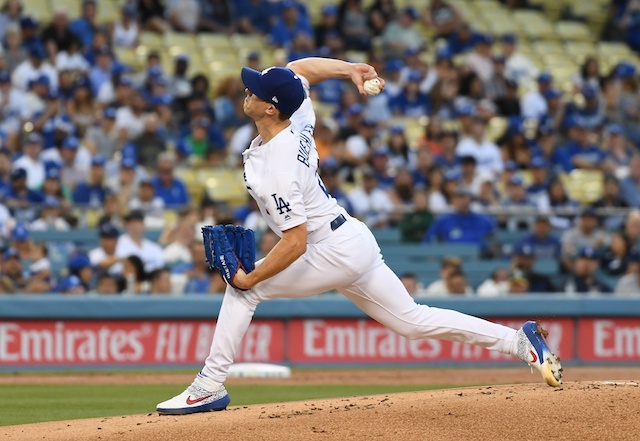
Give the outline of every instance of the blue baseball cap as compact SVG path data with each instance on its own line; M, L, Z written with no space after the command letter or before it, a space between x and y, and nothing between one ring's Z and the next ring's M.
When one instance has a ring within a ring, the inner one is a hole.
M530 165L531 168L547 168L548 165L544 158L540 157L541 156L537 156L533 158L532 159Z
M23 168L17 168L12 171L11 176L11 180L15 180L22 179L27 177L27 173L25 169Z
M350 105L347 110L348 114L353 115L358 115L363 113L364 109L362 105L358 103L353 103L355 104Z
M562 94L558 89L554 88L549 88L543 92L543 97L548 100L552 99L559 98L563 95Z
M159 95L152 98L151 103L152 106L170 106L172 103L172 99L170 95L164 94L163 95Z
M100 238L118 238L120 234L119 230L111 223L108 223L108 222L101 225L99 230L99 234Z
M593 86L589 85L582 86L581 93L585 99L592 99L596 97L598 92Z
M327 4L322 7L322 15L326 16L327 15L336 15L338 12L338 8L336 5L332 4Z
M391 126L389 130L391 134L400 134L404 133L405 129L404 126L400 125L401 124L398 124Z
M537 82L542 83L549 83L553 80L553 76L548 72L543 72L539 74L537 78Z
M129 156L123 156L122 160L121 161L121 168L133 169L137 167L137 161L133 158Z
M502 36L501 41L504 43L510 44L514 44L517 43L518 39L515 33L507 33Z
M504 163L505 170L510 171L514 171L518 170L518 166L513 160L509 160Z
M59 167L49 167L45 169L45 179L50 179L59 180L61 176L60 169Z
M111 48L107 45L103 45L98 48L97 47L96 53L99 55L111 55L112 53Z
M408 16L413 20L415 20L418 18L418 14L415 8L411 6L406 6L402 11L402 13Z
M34 58L43 59L46 57L45 51L41 44L37 43L34 43L29 46L28 53L29 56Z
M399 71L404 67L404 63L402 61L395 59L393 59L388 61L385 65L385 71L390 72L395 72Z
M0 83L5 83L10 82L10 75L8 71L4 70L2 71L0 71Z
M42 138L38 133L32 132L26 136L25 140L25 144L42 144Z
M632 64L628 62L621 62L616 66L615 71L615 76L620 79L629 78L635 76L636 72L636 67Z
M12 258L16 258L20 260L21 258L19 253L16 249L12 248L8 248L3 254L3 260L8 260Z
M92 267L91 262L88 255L83 252L79 252L70 256L68 262L68 269L71 271L78 271L86 267Z
M62 292L72 290L82 286L81 280L75 275L70 275L61 280L60 284L58 286L58 290Z
M409 73L408 77L408 81L413 82L418 82L422 80L422 75L419 71L415 70L411 70Z
M151 77L157 77L162 76L163 72L161 67L157 65L153 65L155 66L151 66L148 70L148 75Z
M34 29L38 27L38 22L33 18L29 16L25 16L27 17L22 17L20 20L20 27L23 29Z
M517 175L514 175L509 178L508 183L510 185L519 186L523 186L524 184L523 178Z
M450 59L454 56L451 50L448 46L444 46L444 47L439 48L436 53L436 59Z
M191 145L184 140L180 140L176 145L176 151L179 155L184 156L190 156L193 152Z
M20 241L24 241L28 239L30 235L29 229L28 228L24 223L20 222L19 221L14 227L11 233L11 236L13 240Z
M70 136L63 141L62 148L65 149L77 150L79 147L79 141L76 137Z
M477 42L477 44L483 44L490 45L494 43L494 39L493 35L489 34L481 34L478 39Z
M405 51L404 55L407 57L418 55L421 51L422 50L418 47L414 46L409 46Z
M619 124L614 123L609 125L608 125L605 130L607 134L611 136L614 135L624 135L625 131L623 127Z
M104 167L106 163L106 159L103 155L99 154L94 156L93 157L91 161L91 165L94 166Z
M456 181L460 178L460 174L453 170L449 170L444 173L443 178L444 181Z
M291 69L279 67L273 67L266 69L261 72L247 67L243 67L241 73L241 77L244 84L247 89L261 99L271 103L281 112L288 115L291 115L296 112L303 102L306 96L301 80Z
M115 119L116 117L116 111L114 108L110 107L108 108L106 108L103 113L103 117L109 119Z

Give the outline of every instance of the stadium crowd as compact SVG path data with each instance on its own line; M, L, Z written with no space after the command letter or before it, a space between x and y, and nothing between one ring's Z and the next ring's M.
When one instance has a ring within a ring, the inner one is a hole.
M313 20L303 0L146 0L118 2L120 15L110 24L95 20L102 2L82 0L78 14L56 8L49 23L24 15L21 0L6 0L0 11L0 233L4 245L0 270L0 292L132 294L219 293L224 288L220 278L207 271L198 227L216 223L240 223L259 232L261 256L278 240L266 227L253 203L232 207L208 192L200 198L180 177L186 169L241 169L240 155L256 132L241 110L244 90L239 74L212 81L206 72L193 72L190 53L175 53L168 71L165 52L148 50L143 68L136 69L116 57L118 48L138 48L142 33L201 33L261 35L285 62L310 56L351 59L356 55L374 66L387 83L383 94L361 98L352 84L332 79L311 89L320 108L315 134L322 180L339 203L374 229L398 228L404 242L476 244L485 259L504 259L504 268L495 271L478 287L468 286L461 260L444 258L440 278L424 289L411 273L402 277L414 295L476 294L485 296L534 292L613 293L640 296L640 77L635 63L621 60L605 70L596 56L586 57L568 85L558 83L552 73L519 51L519 35L481 33L450 2L439 0L400 7L392 0L348 0L324 4L319 17ZM608 31L637 50L640 37L640 2L613 0ZM90 249L68 243L31 241L33 231L59 231L96 226L100 242ZM566 177L576 173L602 177L602 188L596 200L574 199ZM533 272L534 259L557 259L561 280ZM498 231L522 232L517 244L507 249L494 239ZM250 52L243 63L261 70L265 53ZM62 272L52 268L52 248L66 260ZM424 127L418 137L410 136L406 122ZM526 1L504 1L506 8L530 7ZM151 230L159 231L156 240L147 239Z

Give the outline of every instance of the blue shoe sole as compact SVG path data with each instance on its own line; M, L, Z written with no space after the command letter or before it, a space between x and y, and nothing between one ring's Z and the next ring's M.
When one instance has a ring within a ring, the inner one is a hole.
M180 415L196 413L202 412L217 411L221 411L226 409L230 402L230 396L226 395L225 397L219 399L201 406L196 406L183 408L171 409L156 408L156 411L161 414L172 415Z

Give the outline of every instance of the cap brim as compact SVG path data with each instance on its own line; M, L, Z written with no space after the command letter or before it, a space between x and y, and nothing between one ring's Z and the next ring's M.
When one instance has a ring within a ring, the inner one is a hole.
M262 74L258 71L247 67L243 67L241 73L241 78L246 88L253 94L266 101L270 101L268 97L266 97L260 86L259 80Z

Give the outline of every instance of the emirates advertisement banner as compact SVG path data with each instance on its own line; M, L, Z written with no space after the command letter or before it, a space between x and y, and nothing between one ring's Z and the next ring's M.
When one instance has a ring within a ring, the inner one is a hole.
M208 356L216 321L192 320L161 320L135 321L119 320L97 321L17 321L0 321L0 368L16 366L149 365L200 364ZM252 323L244 338L236 358L237 362L262 362L303 364L380 363L401 363L427 364L433 362L487 364L517 362L510 356L469 345L438 340L407 340L370 319L294 319L290 320L257 320ZM597 362L640 362L640 318L588 318L576 320L570 318L542 319L542 326L549 331L548 343L563 360L577 360ZM516 328L522 325L522 319L502 318L494 321Z

